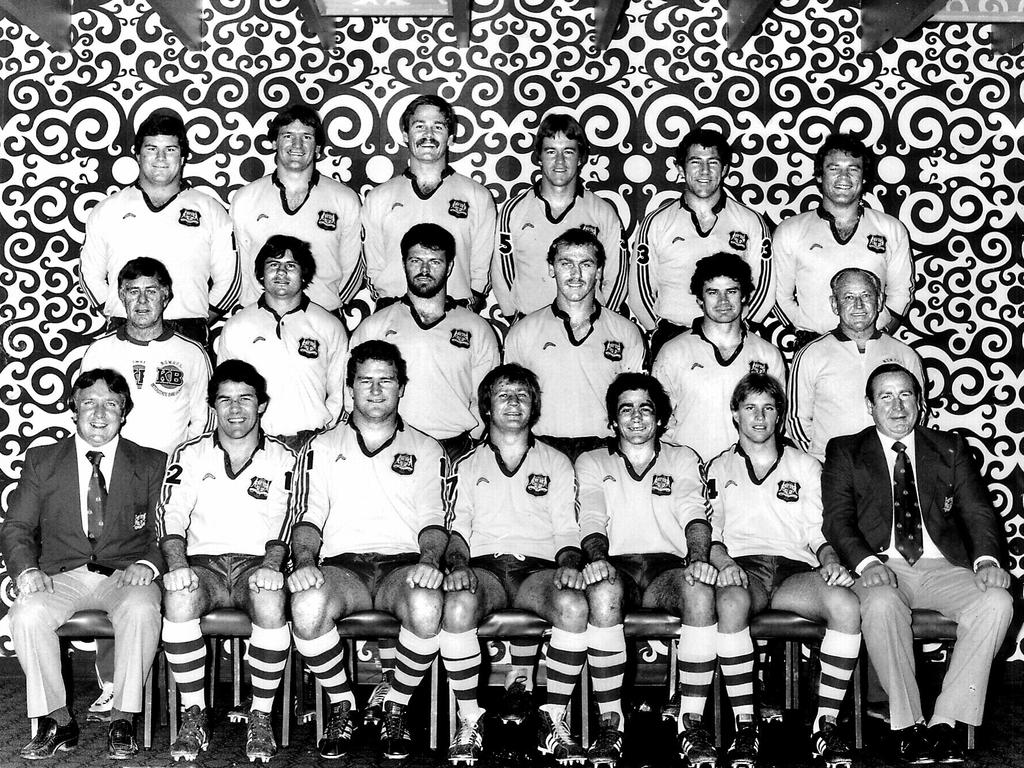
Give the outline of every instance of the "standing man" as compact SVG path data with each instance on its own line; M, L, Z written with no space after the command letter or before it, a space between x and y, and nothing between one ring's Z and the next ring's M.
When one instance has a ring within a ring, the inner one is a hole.
M448 541L442 488L448 473L444 452L436 441L402 422L397 412L408 379L405 362L394 345L374 340L353 347L347 364L346 397L353 407L349 421L311 439L299 455L292 540L293 571L288 579L295 646L327 693L331 709L319 748L320 756L331 760L346 754L352 738L353 691L343 664L344 644L336 629L336 620L356 611L374 609L392 613L400 622L395 673L384 701L380 736L384 755L391 760L407 758L412 746L406 706L438 651L443 602L441 560Z
M860 599L863 634L869 657L889 698L891 727L899 737L900 755L906 762L963 762L963 748L955 723L981 725L991 663L1004 638L1013 610L1009 592L1010 576L999 563L1004 543L998 516L989 502L988 491L963 439L959 435L917 426L922 396L920 383L912 373L898 364L886 363L873 370L866 384L866 403L875 425L853 435L833 438L827 445L822 484L825 535L836 549L844 565L860 576L853 588ZM911 612L915 608L936 610L958 623L957 638L930 722L925 726L915 674Z
M781 381L785 381L784 361L778 349L747 329L742 320L743 310L754 288L749 265L736 254L721 252L697 261L689 287L703 313L690 330L677 336L664 345L654 361L652 372L665 388L673 402L673 412L666 435L665 441L693 447L706 462L735 442L735 426L730 417L729 403L736 384L747 373L767 373Z
M256 301L232 316L225 325L217 341L217 357L219 361L238 359L252 364L266 380L269 402L261 418L262 430L281 439L296 452L314 432L334 425L342 413L344 389L344 361L348 346L348 336L342 321L310 299L306 292L315 279L317 265L309 243L296 237L279 234L270 236L256 254L254 265L264 290Z
M402 138L409 150L409 164L404 172L367 193L362 215L367 276L374 297L396 299L404 294L406 285L403 275L400 241L410 224L425 222L438 224L452 233L456 241L456 265L448 289L453 298L475 310L483 308L488 288L488 273L493 246L496 214L493 199L486 187L452 169L448 164L448 153L457 127L453 106L437 95L422 95L412 100L401 115Z
M209 324L237 304L240 288L239 267L232 243L230 219L219 201L183 183L183 169L189 154L189 142L180 116L157 111L141 122L133 147L140 175L133 185L104 199L94 207L86 223L86 239L81 251L80 284L91 304L108 318L107 330L114 330L125 323L125 308L116 290L119 271L130 259L146 255L165 264L176 291L166 310L165 320L172 329L206 346Z
M586 165L590 152L590 144L581 125L569 114L552 113L543 119L538 129L533 151L533 160L540 168L540 177L530 188L507 201L499 211L497 241L491 264L491 282L502 313L511 320L550 305L556 294L554 282L548 272L546 254L549 244L559 235L570 228L585 228L601 240L607 260L597 295L603 305L617 312L626 296L628 264L621 222L613 205L585 187L579 176L580 169Z
M58 628L78 610L106 610L113 627L117 651L113 676L114 689L107 743L109 757L126 760L138 752L132 716L142 710L144 683L152 665L160 635L160 589L153 581L164 565L156 539L155 510L167 456L118 435L133 403L127 381L114 370L96 369L83 372L73 384L69 402L76 428L76 435L28 451L18 486L11 494L0 536L0 547L18 593L9 613L13 644L26 677L27 715L40 720L35 737L21 749L22 758L39 759L77 747L80 729L70 710L61 670Z
M645 217L638 228L630 271L629 306L647 329L651 331L651 359L666 341L690 327L701 315L699 306L695 306L687 291L698 259L720 252L733 253L749 265L754 283L745 312L746 319L758 323L764 320L774 305L775 293L771 246L767 228L761 216L728 196L721 186L731 167L732 151L726 138L717 130L696 128L683 137L674 158L678 176L683 182L683 194Z
M369 338L387 341L398 346L407 362L410 380L402 401L401 414L408 424L439 440L451 461L468 452L483 430L477 410L477 390L486 373L500 362L499 345L490 324L474 312L453 302L447 294L448 280L455 265L455 240L448 231L433 223L415 224L401 239L401 251L407 286L403 299L376 312L359 325L353 335L353 347Z
M776 264L778 309L786 322L797 329L798 345L832 329L834 322L828 289L832 276L843 267L861 267L878 277L886 304L881 309L880 323L883 331L892 333L899 324L910 303L913 285L913 267L907 228L895 218L864 206L863 195L875 182L875 157L873 151L849 134L837 133L829 136L815 155L814 171L822 196L820 207L784 220L775 231L772 244Z
M252 270L256 257L269 238L275 235L289 235L308 243L315 263L315 273L305 289L308 298L330 312L335 312L352 300L362 285L365 271L361 256L360 231L360 205L358 195L342 183L319 173L315 165L326 144L324 128L318 113L306 103L292 103L270 121L267 138L274 146L275 171L239 189L231 200L230 213L238 248L242 279L241 303L247 306L258 300L263 290L263 273Z
M833 437L855 433L872 424L867 411L849 407L861 396L869 373L883 363L897 363L911 371L924 388L925 378L922 361L914 349L875 327L883 303L880 282L872 272L854 267L841 269L831 280L831 303L833 312L839 319L838 327L810 342L795 355L789 383L788 396L791 409L787 423L787 432L802 448L820 461L824 460L826 443Z

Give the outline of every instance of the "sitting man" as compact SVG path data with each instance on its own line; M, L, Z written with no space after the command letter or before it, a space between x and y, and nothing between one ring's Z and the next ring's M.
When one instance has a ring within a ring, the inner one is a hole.
M55 630L79 610L106 610L113 628L116 646L113 676L114 689L107 744L110 758L128 759L137 753L132 714L142 711L144 682L155 658L160 632L160 589L153 581L164 564L157 543L154 516L166 459L162 452L140 446L118 435L132 406L129 385L122 376L109 368L82 372L73 385L69 401L77 434L53 444L29 449L18 485L11 495L0 537L0 547L18 594L9 612L13 645L25 674L28 717L40 719L34 738L20 752L24 759L39 759L77 747L80 729L70 711L61 671L59 643Z
M820 493L820 464L777 433L785 418L786 402L782 384L768 374L751 373L741 378L733 393L730 406L739 441L708 463L707 480L714 534L712 561L719 570L718 604L719 656L724 683L736 721L736 735L726 757L734 768L753 767L757 758L757 729L754 717L754 651L749 631L749 618L768 608L790 611L827 626L820 648L821 673L818 690L818 706L812 725L812 747L815 758L823 760L828 768L851 765L850 750L837 731L836 720L860 651L860 615L857 597L849 588L854 581L822 534L822 511Z
M576 507L575 476L567 456L534 437L531 430L541 413L540 388L535 374L521 366L507 363L487 373L480 385L478 398L487 438L458 464L451 538L445 558L449 571L443 584L446 592L441 652L459 708L459 727L449 752L450 763L476 764L482 743L477 692L481 654L475 630L485 615L507 607L532 611L553 624L547 656L547 701L540 707L538 749L561 765L583 765L586 755L570 735L565 719L566 708L586 658L587 608L583 588ZM532 676L532 668L513 668L510 677Z
M172 759L193 761L209 744L209 729L205 707L205 676L206 646L200 630L200 618L215 608L239 607L253 620L248 652L253 694L245 752L250 761L268 761L276 752L269 715L283 674L291 637L286 625L283 564L287 551L289 497L295 456L284 443L263 433L260 420L268 404L266 381L249 363L230 359L217 366L210 381L208 399L217 416L217 429L186 442L171 454L157 515L161 547L169 569L164 578L164 618L162 635L167 661L181 695L182 723L170 750Z
M589 641L591 678L600 715L600 728L587 756L593 764L614 766L621 753L623 722L621 692L626 656L623 620L629 607L659 608L681 617L678 668L680 685L678 736L680 757L695 767L715 757L713 741L701 721L716 666L715 583L718 574L708 561L711 537L700 459L693 450L660 441L671 414L671 403L661 384L649 374L623 373L612 382L606 397L606 413L616 436L607 446L585 453L576 461L580 498L580 524L588 563L584 570L590 609Z
M406 365L396 346L375 339L352 347L347 365L346 400L353 406L349 421L314 437L299 454L292 539L294 569L288 579L295 646L327 693L331 710L319 748L320 756L331 760L346 754L352 738L353 691L343 664L344 645L335 621L357 611L374 609L391 613L401 622L394 675L384 701L380 735L384 754L389 760L408 757L412 744L407 722L407 704L436 655L443 607L441 560L448 541L443 494L448 464L441 447L435 440L405 424L397 414L407 380Z

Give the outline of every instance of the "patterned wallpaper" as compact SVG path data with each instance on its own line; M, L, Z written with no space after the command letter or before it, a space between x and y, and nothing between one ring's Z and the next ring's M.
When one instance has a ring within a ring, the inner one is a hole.
M1021 94L1024 58L991 53L986 25L935 24L872 55L860 54L859 12L843 0L785 0L740 53L725 50L725 4L703 0L630 0L625 22L606 53L594 54L591 0L477 0L471 47L456 49L453 25L442 19L351 19L342 25L337 52L325 52L304 32L292 0L206 0L205 51L189 52L139 0L113 0L74 14L73 49L59 54L12 20L0 20L0 237L3 243L0 261L0 500L5 508L27 447L63 436L71 424L62 402L88 341L101 327L76 285L75 272L87 214L99 199L135 178L135 162L127 155L134 128L156 107L174 107L189 123L194 157L185 170L190 181L228 202L236 189L270 170L270 147L262 137L272 113L297 98L316 104L325 120L330 144L319 167L363 193L405 166L397 121L406 102L423 91L437 92L457 104L461 123L452 158L457 169L487 184L499 203L530 181L530 136L546 110L568 109L584 122L596 148L584 176L615 204L627 228L677 192L669 159L681 135L696 123L721 127L730 136L741 156L727 181L734 195L775 222L816 204L811 155L824 136L837 128L861 133L884 157L869 203L899 217L909 227L916 251L916 295L903 336L928 362L933 425L963 431L976 449L1007 532L1014 573L1024 575L1024 433L1022 328L1024 324L1024 126ZM11 603L11 579L2 574L0 613ZM0 653L11 651L5 619L0 619ZM790 342L780 328L773 331L775 342Z

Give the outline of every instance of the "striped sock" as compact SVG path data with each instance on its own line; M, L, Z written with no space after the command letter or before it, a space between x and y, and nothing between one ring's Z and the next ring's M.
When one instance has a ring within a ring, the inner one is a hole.
M822 715L837 718L860 652L861 637L860 633L850 634L827 628L820 646L820 662L821 672L818 693L819 699L817 712L814 721L816 729Z
M168 665L171 670L181 698L181 706L184 710L195 705L205 710L205 670L207 654L206 644L202 636L199 619L182 622L172 622L164 618L161 635Z
M736 633L717 633L718 658L726 691L735 718L752 718L754 714L754 650L748 627Z
M712 683L717 662L717 624L706 626L693 626L684 624L680 627L677 660L677 669L679 677L680 701L680 716L677 722L677 727L682 733L683 723L683 715L702 718Z
M396 664L391 687L385 699L385 704L391 702L407 706L415 689L422 680L436 655L439 648L439 636L421 638L405 627L401 627L396 648Z
M457 703L460 715L466 719L476 722L483 712L478 700L479 675L482 658L479 640L475 630L458 633L452 633L442 630L438 636L440 651L452 692Z
M251 677L252 689L252 709L263 712L270 712L284 673L291 641L291 634L287 626L275 628L263 628L254 623L248 648L247 659Z
M588 624L587 630L589 671L594 697L600 714L617 713L620 723L625 723L621 693L627 659L623 623L608 627L598 627Z
M331 704L347 701L355 708L355 699L344 665L344 644L336 628L331 627L326 633L309 641L294 636L296 649L303 658L307 666L319 682L325 691Z
M383 638L378 641L378 656L381 667L382 675L388 675L394 672L396 664L396 644L394 639L390 638Z
M542 708L548 710L553 717L562 718L581 673L587 657L587 632L572 633L556 627L552 629L547 654L547 696L546 703Z

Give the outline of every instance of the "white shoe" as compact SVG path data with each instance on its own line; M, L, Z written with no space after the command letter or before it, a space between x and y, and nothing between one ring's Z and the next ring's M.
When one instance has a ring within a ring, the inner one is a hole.
M114 687L112 682L103 683L102 689L98 697L89 707L87 713L87 721L105 721L109 720L114 692Z

